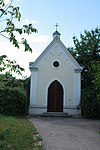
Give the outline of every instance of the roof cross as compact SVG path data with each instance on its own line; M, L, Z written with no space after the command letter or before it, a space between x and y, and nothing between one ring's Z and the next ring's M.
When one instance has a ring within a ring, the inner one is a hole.
M57 24L53 26L56 26L56 32L59 25L56 23Z

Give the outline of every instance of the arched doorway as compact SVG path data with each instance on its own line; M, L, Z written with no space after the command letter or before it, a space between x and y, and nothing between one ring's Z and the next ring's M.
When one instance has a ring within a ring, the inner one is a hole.
M48 89L48 100L47 111L50 112L63 112L63 88L61 84L56 80L54 81L50 84L50 85Z

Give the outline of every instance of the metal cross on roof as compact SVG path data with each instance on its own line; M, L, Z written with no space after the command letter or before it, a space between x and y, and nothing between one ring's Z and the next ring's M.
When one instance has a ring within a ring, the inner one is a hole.
M56 26L56 30L57 32L57 27L60 26L56 23L57 24L53 26Z

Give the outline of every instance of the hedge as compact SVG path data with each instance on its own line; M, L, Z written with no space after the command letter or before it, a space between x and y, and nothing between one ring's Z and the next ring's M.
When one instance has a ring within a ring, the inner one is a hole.
M27 113L28 109L28 102L27 97L22 89L18 87L13 87L15 88L9 87L4 86L2 87L1 85L0 90L0 113L2 114L19 115L23 115Z
M82 115L87 118L98 119L100 119L100 101L99 97L97 97L98 90L93 88L92 86L90 90L90 88L85 88L82 93L81 106Z

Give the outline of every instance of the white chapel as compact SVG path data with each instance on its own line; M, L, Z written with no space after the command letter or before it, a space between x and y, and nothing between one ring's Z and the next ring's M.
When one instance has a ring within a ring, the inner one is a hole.
M29 114L40 114L53 112L57 113L62 112L67 113L71 115L76 115L80 113L78 109L79 104L80 104L81 84L81 70L82 70L80 66L67 49L60 39L61 34L56 30L53 34L53 39L51 42L38 58L37 58L35 62L31 62L30 61L29 66L31 73L31 80L30 99Z

